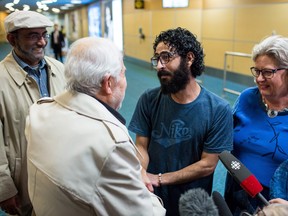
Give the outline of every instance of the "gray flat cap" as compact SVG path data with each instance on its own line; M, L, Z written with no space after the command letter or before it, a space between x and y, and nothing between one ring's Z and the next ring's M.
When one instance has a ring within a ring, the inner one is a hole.
M27 28L36 28L49 27L53 26L53 22L50 21L50 19L43 15L39 13L32 11L17 11L10 14L5 18L4 23L6 33L9 33L14 31L18 29Z

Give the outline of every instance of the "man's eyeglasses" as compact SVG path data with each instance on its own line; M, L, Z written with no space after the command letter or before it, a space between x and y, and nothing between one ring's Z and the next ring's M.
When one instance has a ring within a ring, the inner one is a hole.
M251 67L250 69L253 76L257 78L258 77L260 76L260 72L264 78L269 79L273 78L274 75L277 71L287 69L285 68L269 69L263 69L261 70L254 67Z
M159 59L162 65L167 64L176 53L177 52L172 52L164 51L159 54L154 55L151 59L151 63L154 68L156 68L158 64Z
M25 36L25 38L31 41L36 42L42 39L43 38L44 40L48 40L50 38L50 34L49 34L46 33L42 35L38 34L32 34Z

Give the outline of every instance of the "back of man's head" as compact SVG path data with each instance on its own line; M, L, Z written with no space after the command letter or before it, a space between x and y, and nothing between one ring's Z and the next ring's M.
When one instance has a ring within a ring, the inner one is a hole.
M110 75L117 80L120 74L121 70L123 66L123 56L121 51L117 47L111 40L105 38L93 37L85 37L87 38L82 38L76 41L71 45L69 50L67 56L65 64L65 74L67 81L67 87L69 90L95 94L101 87L101 82L105 76Z

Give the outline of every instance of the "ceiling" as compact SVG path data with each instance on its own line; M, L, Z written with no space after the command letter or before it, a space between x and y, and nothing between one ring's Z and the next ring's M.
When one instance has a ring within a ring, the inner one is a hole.
M101 1L99 0L0 0L0 11L4 11L8 13L12 12L8 10L5 6L8 2L12 5L12 9L25 10L25 9L28 5L30 8L29 10L37 11L39 9L36 3L37 2L40 7L42 12L47 11L45 12L54 13L65 13L65 12L82 6L91 3ZM56 8L56 10L54 9L52 8ZM61 11L57 11L57 9L59 10Z

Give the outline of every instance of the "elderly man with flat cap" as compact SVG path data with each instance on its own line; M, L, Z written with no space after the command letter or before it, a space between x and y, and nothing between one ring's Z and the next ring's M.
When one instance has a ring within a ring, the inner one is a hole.
M7 213L13 215L31 215L32 211L32 206L28 196L26 150L27 145L24 133L25 125L25 121L30 105L42 97L46 97L53 96L63 91L65 87L64 68L62 63L52 58L46 57L44 52L49 36L45 27L50 27L54 25L48 18L38 13L31 11L18 11L12 13L5 18L4 23L7 39L13 48L11 52L0 63L0 189L0 207Z

